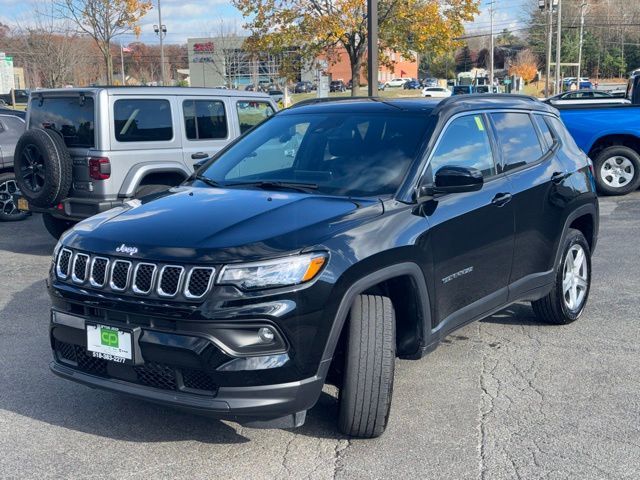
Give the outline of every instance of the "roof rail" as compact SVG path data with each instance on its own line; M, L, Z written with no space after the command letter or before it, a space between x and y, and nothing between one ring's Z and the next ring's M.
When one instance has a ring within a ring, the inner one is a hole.
M334 102L341 101L364 100L378 101L382 100L378 97L360 96L350 96L348 97L333 97L313 98L307 99L296 103L288 108L294 108L302 106L311 105L322 103Z

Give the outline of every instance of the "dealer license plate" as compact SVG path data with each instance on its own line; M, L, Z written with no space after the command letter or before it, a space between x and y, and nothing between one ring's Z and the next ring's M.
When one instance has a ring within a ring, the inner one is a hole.
M27 200L23 198L18 198L17 203L18 210L23 211L29 211L29 204Z
M87 349L93 357L107 360L119 363L129 363L132 359L132 337L130 332L124 331L116 327L107 326L96 324L87 324L86 330L87 332Z

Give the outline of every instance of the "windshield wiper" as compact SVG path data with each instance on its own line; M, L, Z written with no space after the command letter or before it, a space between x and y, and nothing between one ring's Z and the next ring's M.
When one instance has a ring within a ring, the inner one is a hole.
M287 189L294 190L306 193L310 193L314 190L316 190L320 187L314 183L282 182L284 181L253 181L251 182L243 182L231 183L224 185L226 187L251 186L267 190L272 189Z
M216 187L220 188L224 186L220 183L210 178L200 174L197 174L193 176L193 178L203 182L204 183L212 187Z

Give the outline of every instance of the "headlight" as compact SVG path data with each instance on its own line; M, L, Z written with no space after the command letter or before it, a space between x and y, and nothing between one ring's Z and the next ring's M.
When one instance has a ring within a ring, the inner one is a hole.
M309 281L315 278L327 261L327 255L323 253L314 253L288 257L268 261L224 266L218 284L229 284L234 285L244 290L279 287L301 284Z

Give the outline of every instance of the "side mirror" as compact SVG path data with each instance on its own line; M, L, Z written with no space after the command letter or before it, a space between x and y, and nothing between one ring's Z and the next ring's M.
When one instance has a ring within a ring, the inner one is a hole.
M434 184L430 184L420 185L417 193L418 201L425 201L439 194L457 193L477 191L481 189L483 185L483 176L480 170L473 168L469 168L454 166L445 166L436 171Z

